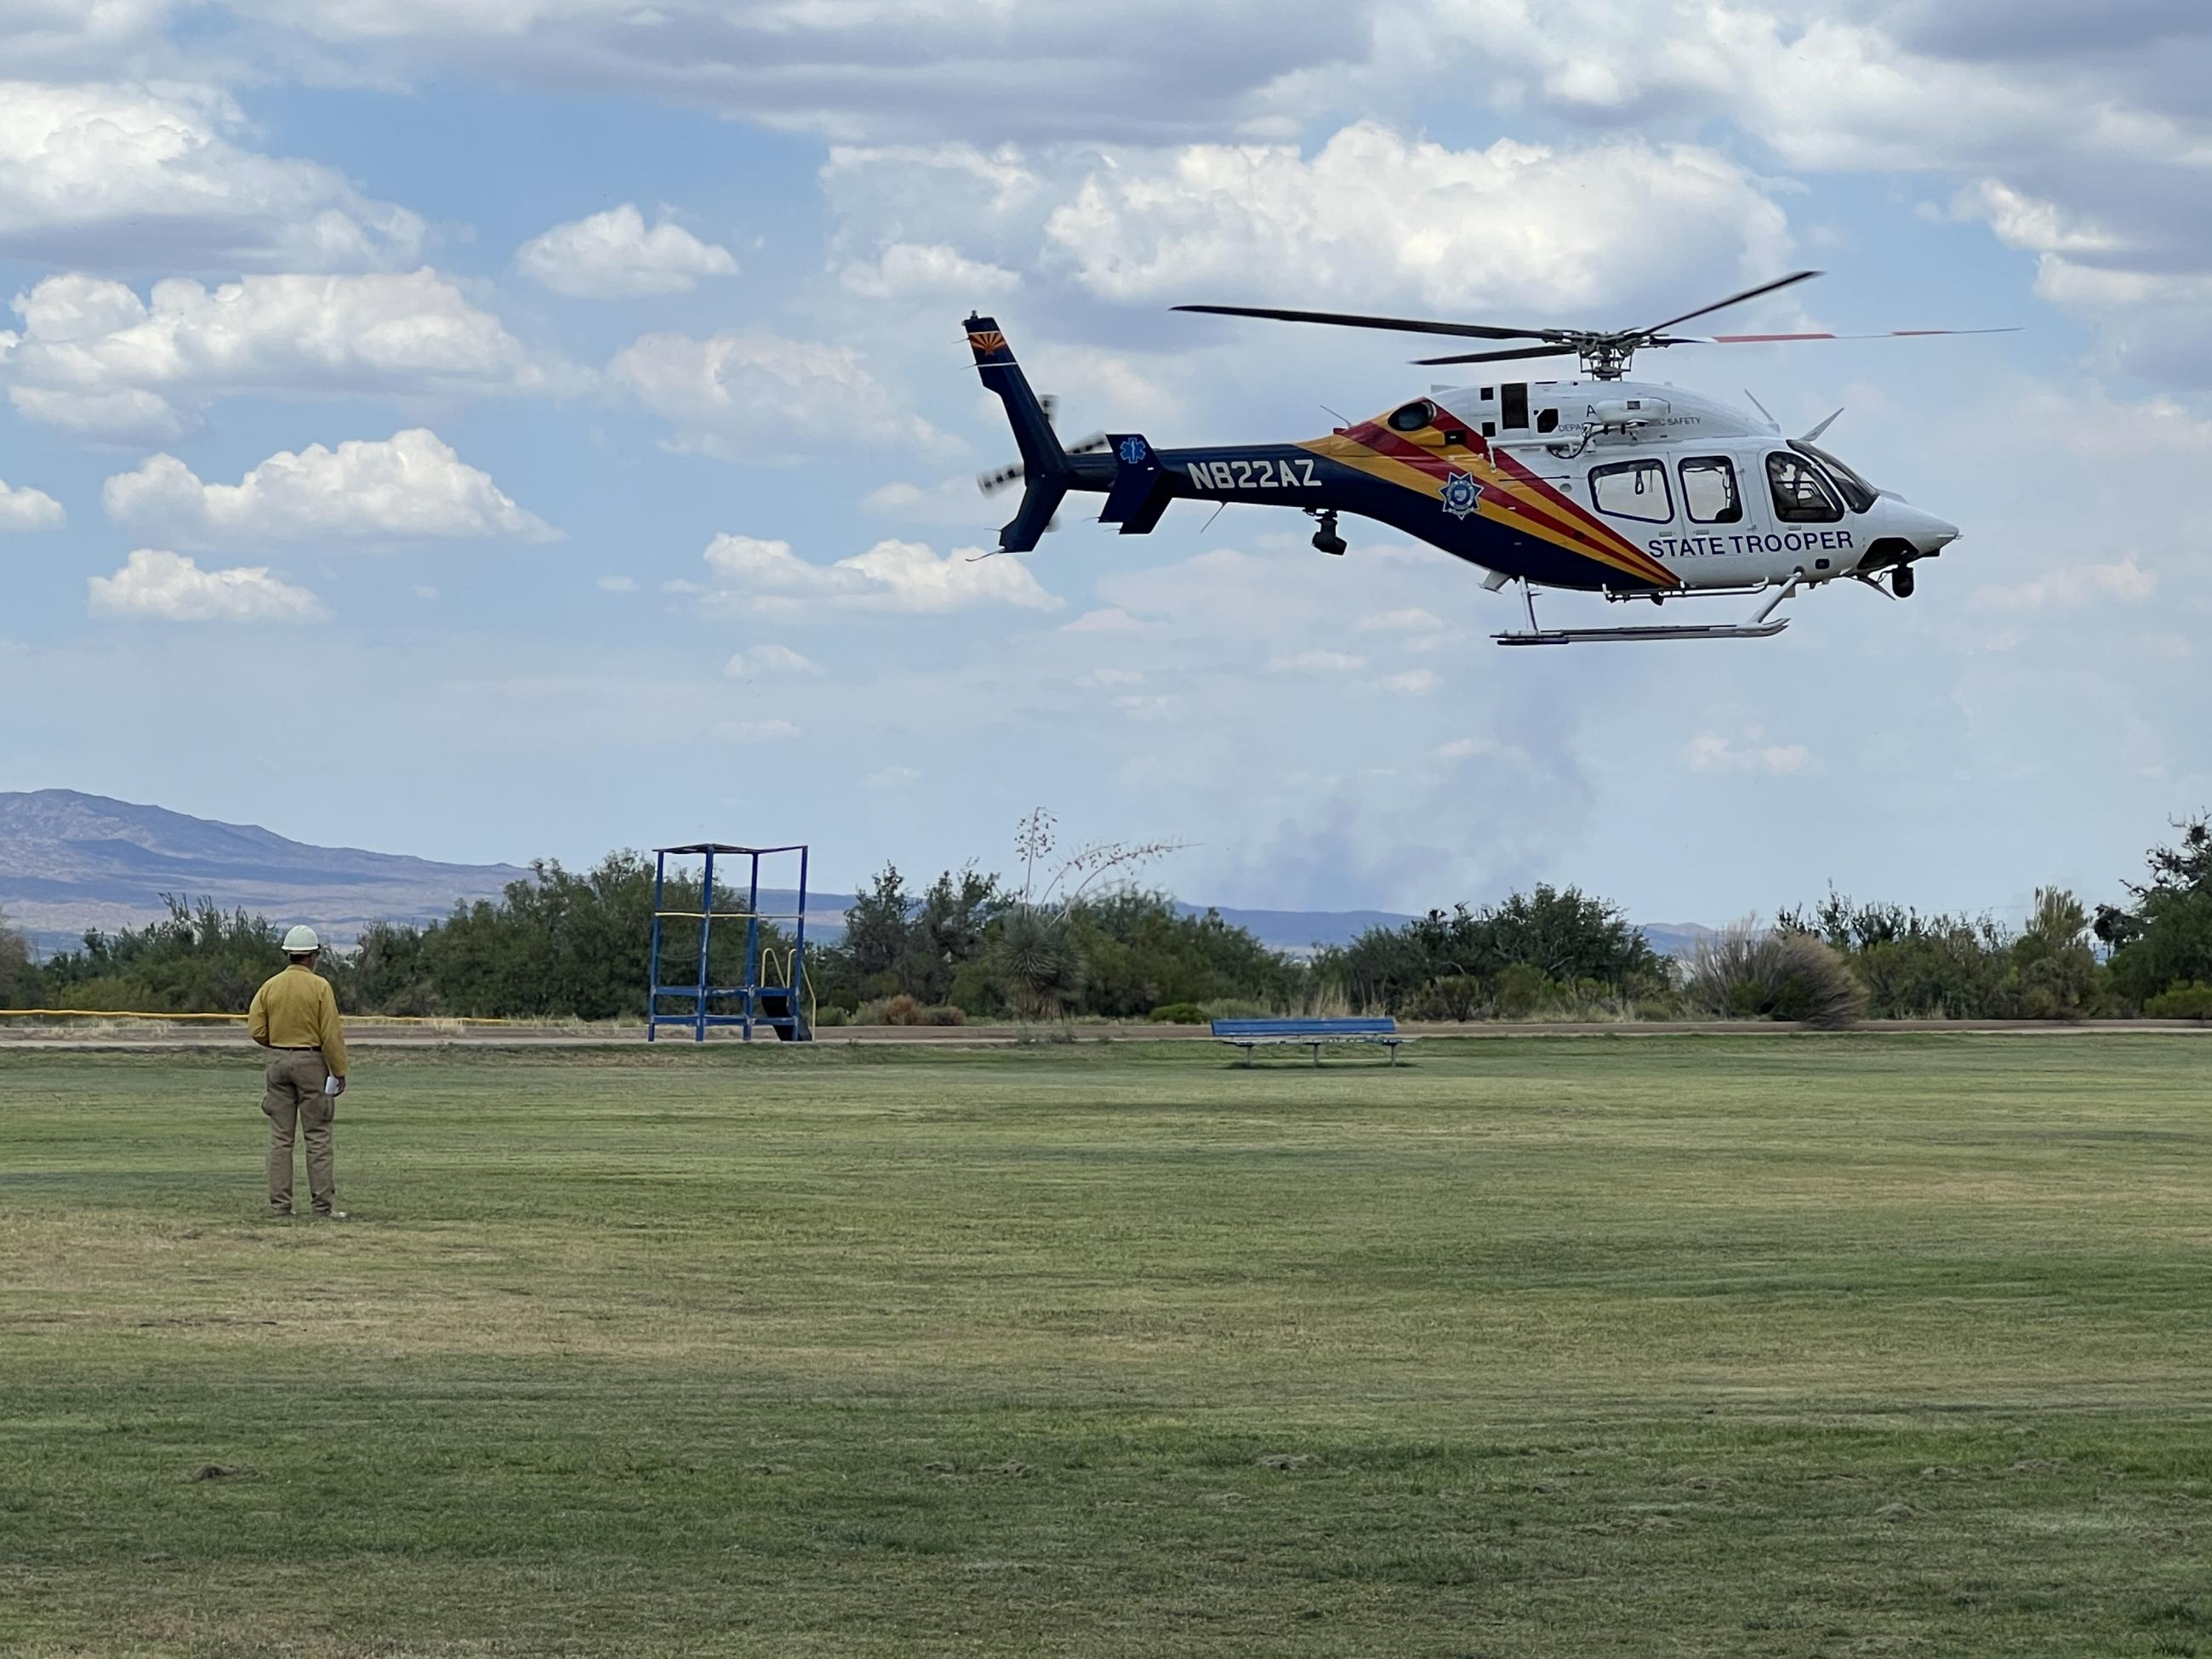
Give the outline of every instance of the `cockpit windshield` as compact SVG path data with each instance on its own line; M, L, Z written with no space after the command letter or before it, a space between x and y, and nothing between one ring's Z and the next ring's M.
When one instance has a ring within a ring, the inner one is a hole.
M1814 461L1826 470L1842 493L1851 510L1856 513L1864 513L1874 505L1878 492L1869 483L1835 457L1802 439L1791 439L1787 441L1791 449Z

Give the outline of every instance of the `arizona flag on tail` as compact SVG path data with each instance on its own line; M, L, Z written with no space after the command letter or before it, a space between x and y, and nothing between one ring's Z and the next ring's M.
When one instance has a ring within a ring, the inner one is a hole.
M1034 550L1066 493L1073 471L1039 400L1029 385L995 320L972 313L963 326L983 385L1002 399L1021 455L1025 487L1019 512L1000 532L1000 550L1017 553Z

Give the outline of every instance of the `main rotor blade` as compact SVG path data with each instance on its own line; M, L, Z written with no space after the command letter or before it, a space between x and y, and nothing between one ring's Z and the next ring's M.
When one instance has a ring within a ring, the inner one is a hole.
M1513 329L1482 325L1279 308L1209 305L1184 305L1170 307L1175 311L1490 339L1554 339L1571 334L1572 331Z
M1447 356L1411 361L1418 366L1437 366L1562 356L1576 355L1577 346L1566 343Z
M1665 341L1645 343L1760 343L1812 341L1854 340L1949 336L1982 335L2022 331L2019 325L1972 329L1929 329L1904 330L1853 334L1826 332L1799 332L1705 337L1677 337Z
M1635 332L1639 335L1656 335L1680 323L1747 301L1822 274L1814 270L1802 270L1744 291Z

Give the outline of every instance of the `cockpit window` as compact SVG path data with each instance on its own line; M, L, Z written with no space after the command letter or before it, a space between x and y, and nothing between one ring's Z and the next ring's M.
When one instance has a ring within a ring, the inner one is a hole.
M1877 492L1868 482L1837 458L1802 439L1789 440L1790 448L1814 460L1825 468L1854 513L1864 513L1874 505Z
M1776 452L1768 455L1765 465L1776 517L1784 523L1828 523L1840 520L1843 512L1817 470L1808 462L1795 455Z
M1388 424L1393 429L1402 433L1417 431L1433 424L1437 408L1431 402L1424 398L1401 406L1389 417Z

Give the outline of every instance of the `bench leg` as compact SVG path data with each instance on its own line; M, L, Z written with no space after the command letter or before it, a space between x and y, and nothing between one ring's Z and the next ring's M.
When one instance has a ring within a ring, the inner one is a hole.
M1312 1045L1314 1066L1317 1068L1321 1066L1321 1045L1317 1042Z
M1389 1045L1390 1064L1395 1067L1398 1059L1398 1045L1394 1042Z

